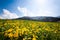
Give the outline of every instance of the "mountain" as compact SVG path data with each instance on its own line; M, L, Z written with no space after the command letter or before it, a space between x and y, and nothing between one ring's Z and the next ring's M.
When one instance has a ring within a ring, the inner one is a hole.
M49 22L47 21L51 22L55 22L60 21L60 18L56 17L50 17L42 16L32 17L24 16L26 17L16 18L19 19L27 20L31 20L42 21Z
M56 17L59 18L60 18L60 16Z

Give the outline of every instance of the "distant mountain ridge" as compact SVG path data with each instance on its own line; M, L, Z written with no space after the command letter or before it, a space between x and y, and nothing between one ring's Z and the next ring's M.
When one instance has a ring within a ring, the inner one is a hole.
M13 19L4 19L7 20L28 20L39 21L50 22L60 22L60 16L58 17L53 17L43 16L39 16L33 17L26 16L22 17ZM3 20L3 19L2 18L2 20Z
M59 18L60 18L60 16L56 17Z
M60 21L60 18L56 17L52 17L42 16L33 17L23 16L25 17L17 18L18 19L28 20L32 20L41 21L46 21L55 22Z

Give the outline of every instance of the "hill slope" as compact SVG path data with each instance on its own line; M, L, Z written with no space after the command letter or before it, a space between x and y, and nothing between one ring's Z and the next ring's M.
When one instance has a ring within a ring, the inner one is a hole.
M43 16L33 17L25 17L27 16L20 18L16 18L19 19L29 20L33 20L42 21L46 21L55 22L60 21L60 18L54 17L47 17Z
M0 22L0 40L4 40L2 39L7 40L24 40L22 39L29 40L60 40L60 22L41 22L28 20L3 20L1 21ZM3 36L3 37L2 38L2 36Z

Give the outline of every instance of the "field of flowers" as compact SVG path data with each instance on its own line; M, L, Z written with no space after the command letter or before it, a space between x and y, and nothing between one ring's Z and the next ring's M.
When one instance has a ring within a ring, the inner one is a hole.
M60 40L60 22L42 22L36 21L22 20L0 20L0 40Z

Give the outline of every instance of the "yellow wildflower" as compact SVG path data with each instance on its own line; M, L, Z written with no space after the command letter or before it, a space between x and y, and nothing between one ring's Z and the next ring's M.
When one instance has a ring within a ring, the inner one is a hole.
M36 40L35 36L34 38L33 36L32 40Z
M39 32L38 28L36 31L37 32Z
M10 29L8 30L6 31L9 32L10 32L14 29Z
M8 34L9 37L13 37L13 34L11 33Z
M18 37L18 33L14 33L13 35L14 37Z
M25 40L25 38L22 39Z
M46 27L45 30L49 31L48 27L47 29Z

